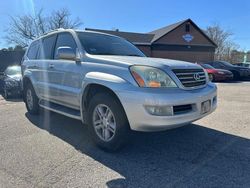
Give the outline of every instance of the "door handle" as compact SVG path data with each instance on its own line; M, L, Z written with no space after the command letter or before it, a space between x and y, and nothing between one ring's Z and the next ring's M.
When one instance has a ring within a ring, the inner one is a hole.
M54 68L54 64L49 64L49 68Z

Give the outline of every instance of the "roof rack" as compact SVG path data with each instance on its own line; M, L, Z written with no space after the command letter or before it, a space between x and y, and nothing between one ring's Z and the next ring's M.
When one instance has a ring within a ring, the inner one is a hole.
M52 30L45 33L43 34L46 35L53 32L58 31L62 31L66 29L63 28L59 28Z

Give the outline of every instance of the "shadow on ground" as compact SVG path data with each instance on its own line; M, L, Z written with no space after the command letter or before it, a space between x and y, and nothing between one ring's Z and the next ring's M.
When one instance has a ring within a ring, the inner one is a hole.
M22 96L16 95L10 96L10 98L6 99L5 99L3 94L1 91L0 94L1 95L3 100L5 100L9 102L23 102Z
M47 131L75 147L76 149L98 161L109 168L119 173L124 178L112 180L106 183L108 187L129 187L137 185L144 187L250 187L250 140L193 124L188 126L164 132L154 133L133 133L129 146L117 153L107 153L100 150L94 146L90 140L87 130L87 127L82 125L80 122L57 114L46 112L39 116L31 116L26 113L27 118L36 126Z

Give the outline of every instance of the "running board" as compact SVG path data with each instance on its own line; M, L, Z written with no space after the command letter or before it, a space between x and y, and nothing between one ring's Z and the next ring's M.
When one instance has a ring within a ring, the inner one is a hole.
M74 119L81 120L81 115L79 110L77 110L67 107L51 102L44 100L40 100L39 102L39 106L45 109L55 112L59 114L61 114Z

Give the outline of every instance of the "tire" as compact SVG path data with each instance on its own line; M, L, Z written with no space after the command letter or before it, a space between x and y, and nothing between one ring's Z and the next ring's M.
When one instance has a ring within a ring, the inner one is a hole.
M234 71L233 74L233 79L237 81L240 80L240 74L238 72Z
M213 74L208 74L209 78L209 79L211 82L214 81L214 77Z
M87 118L89 130L92 138L95 144L102 149L110 152L119 150L124 146L127 141L128 135L130 132L129 124L125 113L123 108L118 99L109 93L99 93L94 95L90 102L88 109L88 114ZM109 110L109 114L105 112L108 112L104 109ZM100 117L104 117L101 121ZM99 121L101 123L93 123ZM108 130L109 134L106 134ZM106 115L107 116L103 115L106 113Z
M29 83L25 88L24 92L24 96L23 96L24 98L27 110L30 114L34 114L34 115L39 113L39 100L37 96L31 83Z
M5 99L9 99L9 95L6 88L4 88L3 95L3 96Z

